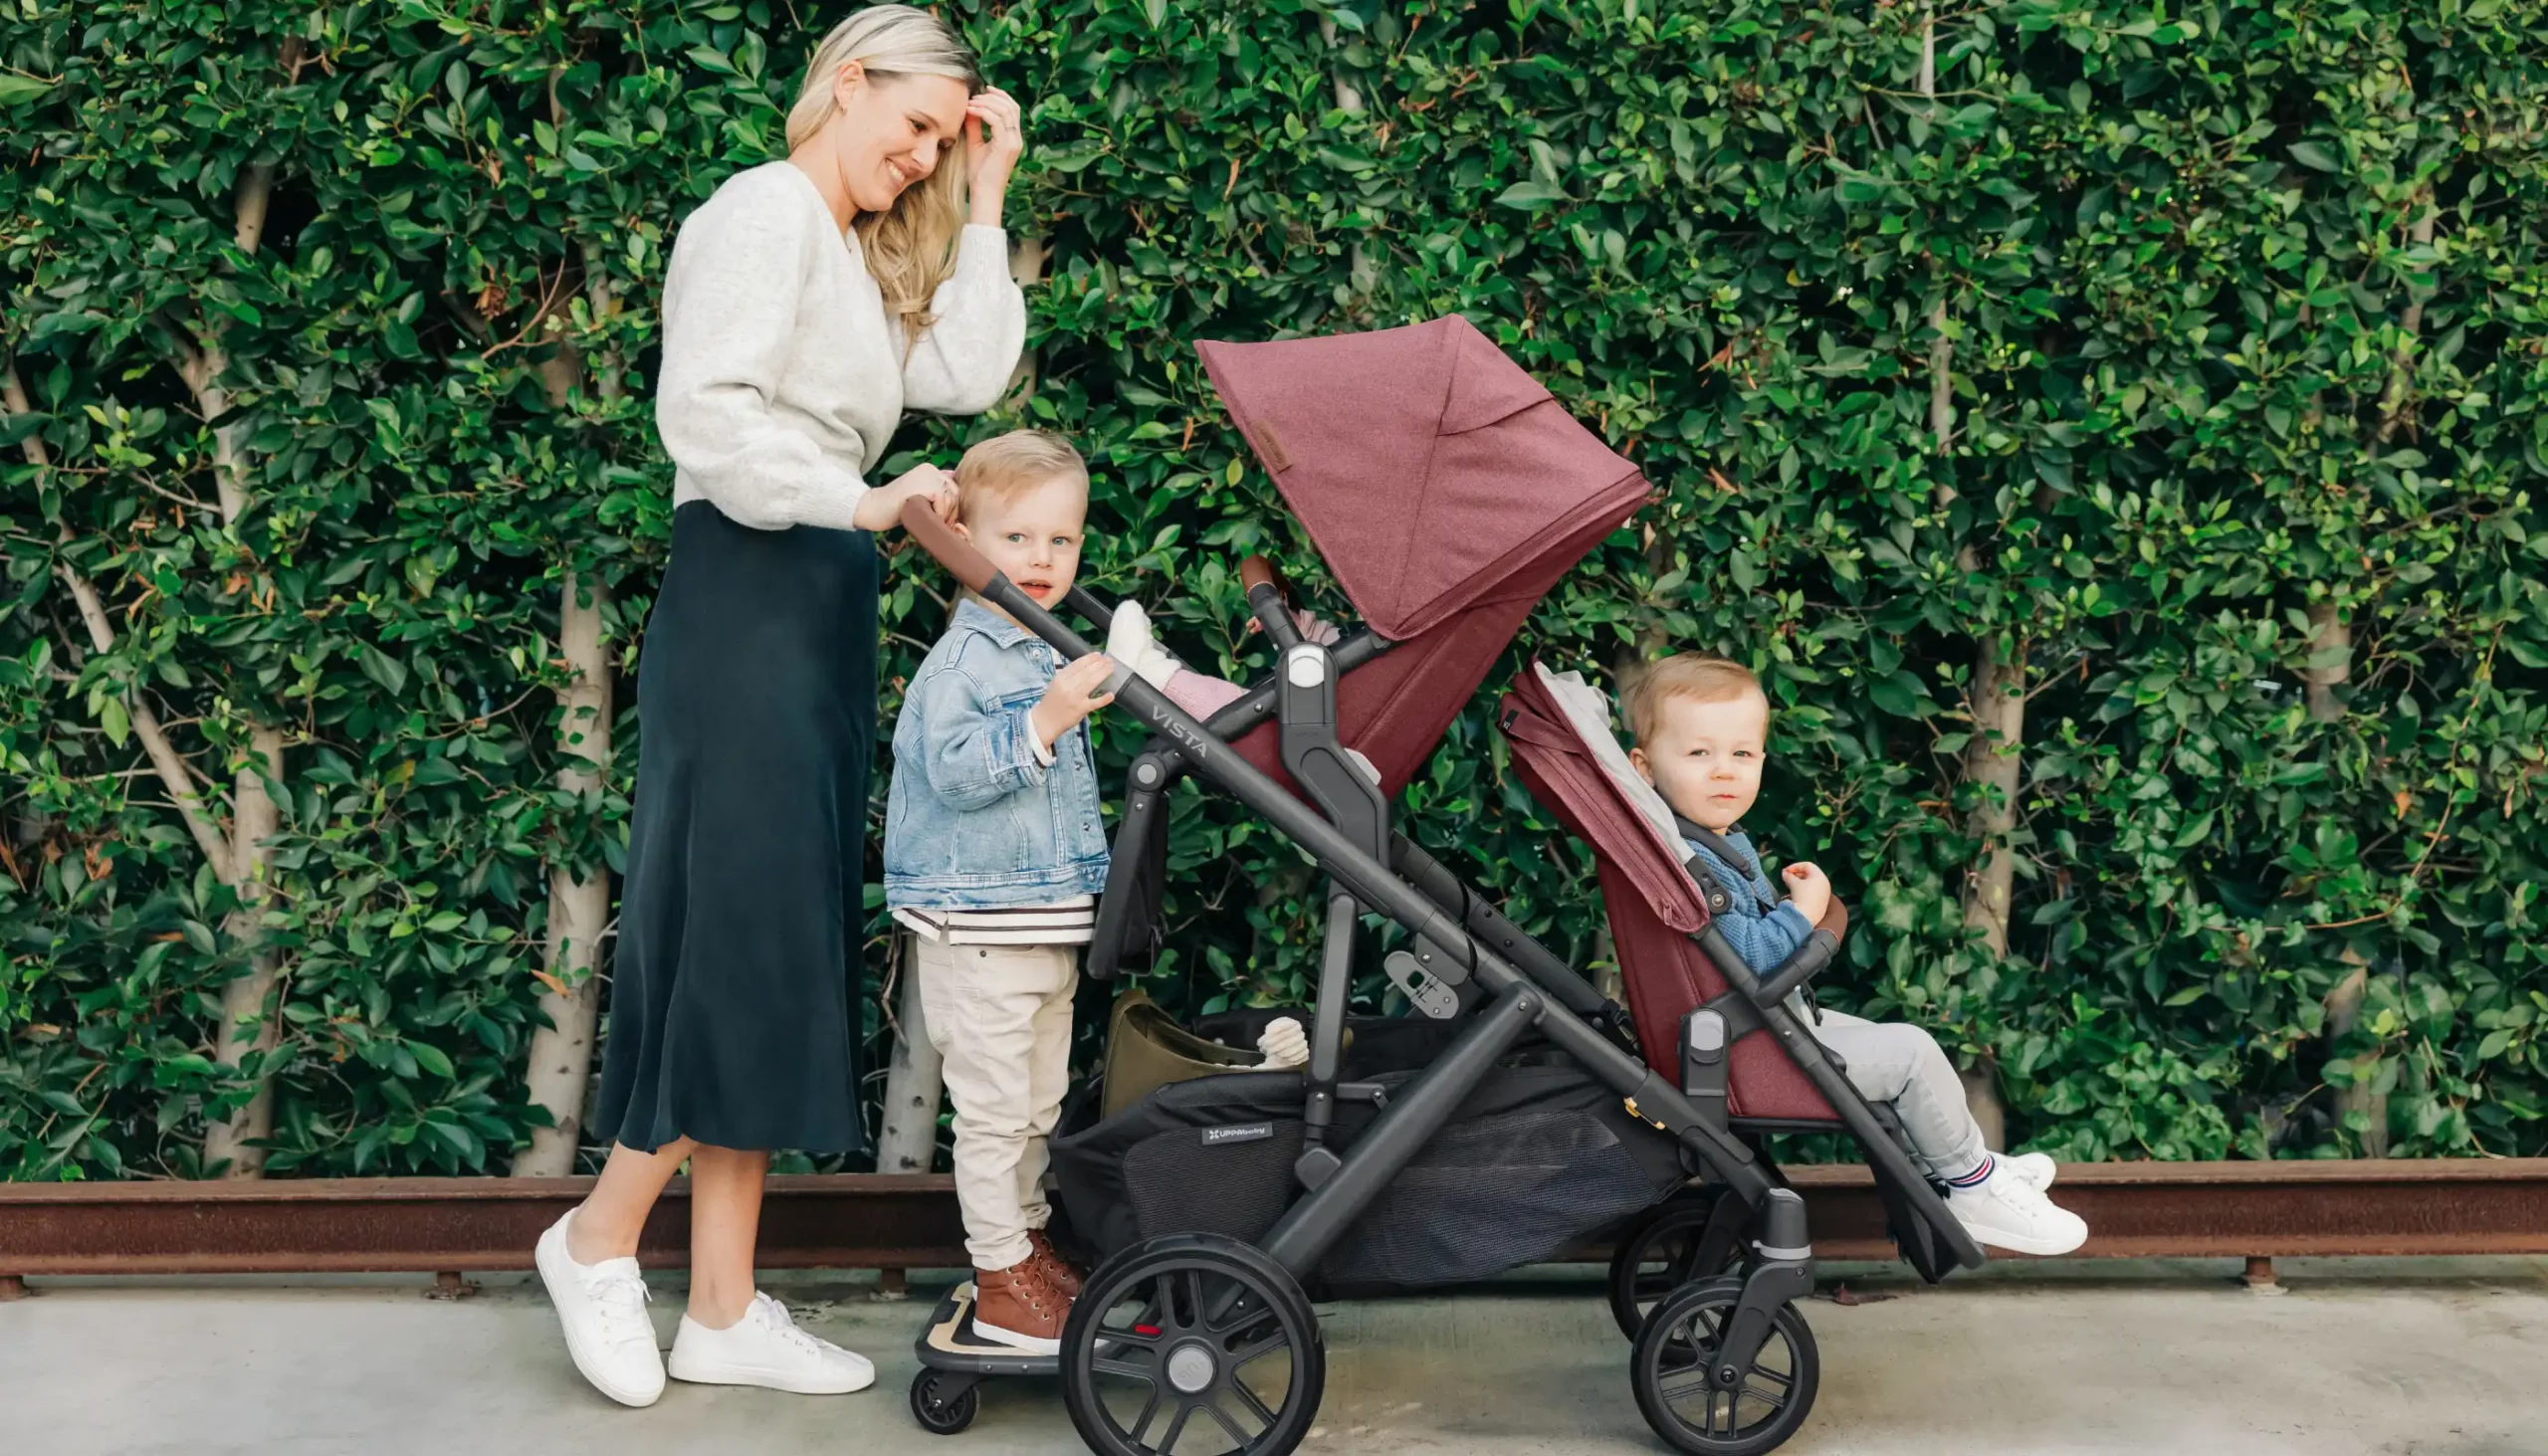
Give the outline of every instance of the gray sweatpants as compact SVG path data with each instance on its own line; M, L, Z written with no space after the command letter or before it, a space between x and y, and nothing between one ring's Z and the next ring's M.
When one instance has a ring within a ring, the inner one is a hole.
M1961 1079L1935 1038L1924 1029L1905 1023L1880 1023L1825 1009L1817 1022L1806 1022L1816 1037L1845 1061L1847 1080L1870 1101L1891 1103L1912 1144L1936 1177L1949 1180L1967 1176L1983 1165L1986 1155L1982 1131L1968 1109Z

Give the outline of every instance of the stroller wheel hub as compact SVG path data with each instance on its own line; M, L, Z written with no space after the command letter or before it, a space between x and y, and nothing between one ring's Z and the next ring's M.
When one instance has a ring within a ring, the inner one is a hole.
M1198 1343L1187 1343L1176 1348L1168 1356L1166 1370L1169 1384L1181 1394L1194 1394L1212 1386L1216 1372L1216 1362L1208 1350Z

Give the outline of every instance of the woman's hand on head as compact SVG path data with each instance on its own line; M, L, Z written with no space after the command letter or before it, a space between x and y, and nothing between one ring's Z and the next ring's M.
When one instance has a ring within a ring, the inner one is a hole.
M879 532L898 525L905 502L915 499L927 500L941 519L952 525L956 520L957 495L954 477L934 465L922 464L880 487L871 488L854 509L853 521L861 528Z
M1005 190L1023 151L1022 115L1017 103L1003 91L989 87L969 100L966 109L967 173L971 223L999 227Z

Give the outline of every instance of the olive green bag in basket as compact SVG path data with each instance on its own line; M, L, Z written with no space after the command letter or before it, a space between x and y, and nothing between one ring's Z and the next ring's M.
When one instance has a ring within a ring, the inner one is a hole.
M1227 1047L1186 1030L1142 991L1130 990L1119 997L1112 1012L1104 1073L1101 1116L1108 1119L1137 1103L1161 1086L1195 1078L1256 1069L1264 1059L1256 1050Z

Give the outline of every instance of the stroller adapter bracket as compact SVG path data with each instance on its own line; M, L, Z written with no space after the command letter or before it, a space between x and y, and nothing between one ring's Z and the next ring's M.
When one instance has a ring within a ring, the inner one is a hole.
M1730 1028L1724 1013L1703 1004L1684 1015L1681 1034L1682 1090L1708 1122L1721 1129L1729 1126L1727 1107L1728 1055L1730 1048Z
M1461 996L1445 978L1438 978L1418 963L1417 957L1401 949L1391 952L1384 960L1383 968L1388 978L1406 997L1408 1002L1417 1012L1432 1020L1450 1020L1461 1010Z
M1387 805L1377 786L1355 767L1337 733L1336 678L1327 647L1298 641L1284 652L1278 680L1280 753L1285 766L1326 819L1376 860L1386 863L1389 832Z
M1390 866L1445 915L1456 919L1472 937L1525 970L1529 978L1575 1013L1600 1027L1629 1058L1641 1057L1633 1024L1625 1008L1601 994L1567 962L1560 959L1506 919L1494 905L1403 835L1391 834ZM1464 1004L1482 999L1482 993L1472 986L1459 956L1445 947L1446 942L1427 937L1418 940L1419 962L1441 979L1460 986ZM1440 951L1433 959L1423 959L1428 948Z

